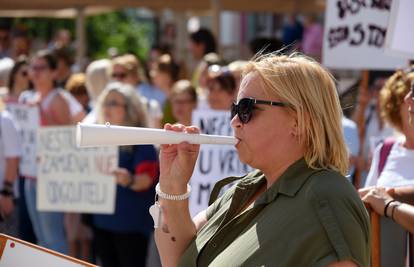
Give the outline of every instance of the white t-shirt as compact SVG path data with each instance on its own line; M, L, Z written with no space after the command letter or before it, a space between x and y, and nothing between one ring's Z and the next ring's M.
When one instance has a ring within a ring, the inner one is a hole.
M20 136L17 130L16 125L12 119L11 115L6 111L2 111L4 112L0 112L0 183L2 186L4 178L6 158L11 158L20 157L22 154L22 150ZM17 187L17 183L15 183L15 195L16 197L18 192Z
M375 149L371 166L365 185L365 187L372 186L392 187L409 186L414 186L414 150L406 148L402 146L402 142L398 141L394 143L387 159L386 163L380 176L378 178L378 167L380 159L380 152L382 145L380 145Z
M62 89L53 89L56 91L53 91L48 95L44 101L46 103L44 107L42 104L43 108L51 103L48 103L52 100L55 95L55 94L59 92L64 98L66 101L68 105L71 117L74 117L84 110L83 109L83 108L79 102L68 92ZM37 92L34 90L29 90L22 92L22 93L19 98L19 102L22 103L27 103L34 100L38 97Z

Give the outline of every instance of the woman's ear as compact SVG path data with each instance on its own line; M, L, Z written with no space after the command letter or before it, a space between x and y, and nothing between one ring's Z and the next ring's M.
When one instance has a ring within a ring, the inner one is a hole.
M297 138L299 135L299 130L297 120L295 120L291 128L290 132L293 137Z

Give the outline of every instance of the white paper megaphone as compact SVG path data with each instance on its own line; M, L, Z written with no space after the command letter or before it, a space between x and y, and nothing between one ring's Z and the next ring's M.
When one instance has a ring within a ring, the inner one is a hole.
M160 129L135 127L117 126L110 125L107 123L106 125L96 124L86 124L78 123L76 134L76 142L78 147L111 146L150 144L178 144L185 141L194 144L209 144L230 145L234 145L237 143L237 139L231 136L208 135L204 134L191 134L171 131Z

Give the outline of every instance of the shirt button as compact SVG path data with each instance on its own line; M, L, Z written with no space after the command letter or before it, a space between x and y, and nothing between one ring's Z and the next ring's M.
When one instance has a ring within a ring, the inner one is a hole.
M216 243L212 243L212 247L215 248L217 247Z

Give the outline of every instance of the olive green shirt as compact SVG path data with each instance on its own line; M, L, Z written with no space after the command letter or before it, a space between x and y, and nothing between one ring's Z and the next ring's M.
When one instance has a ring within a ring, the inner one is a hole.
M207 209L207 222L199 231L181 258L178 265L187 267L196 266L325 266L331 262L350 260L361 266L369 266L370 248L370 226L367 212L356 191L346 178L334 171L328 170L315 170L308 167L303 158L289 167L285 173L267 190L263 193L244 211L240 212L243 207L260 187L266 184L266 179L260 171L255 171L245 176L234 186L226 192Z

